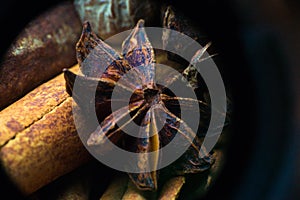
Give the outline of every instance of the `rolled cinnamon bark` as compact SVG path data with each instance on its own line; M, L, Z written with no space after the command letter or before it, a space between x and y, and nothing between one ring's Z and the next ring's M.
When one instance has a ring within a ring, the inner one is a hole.
M59 177L71 171L92 158L84 147L77 133L72 114L72 99L65 91L65 81L63 75L59 75L53 79L43 84L19 100L0 112L0 159L3 167L7 174L22 192L26 195L30 194ZM74 69L73 70L79 69L77 65Z
M75 46L81 32L81 23L73 4L70 2L65 2L60 4L45 12L29 23L19 35L8 50L0 65L0 110L4 108L18 99L42 83L52 78L60 73L63 68L67 68L77 63L76 58Z

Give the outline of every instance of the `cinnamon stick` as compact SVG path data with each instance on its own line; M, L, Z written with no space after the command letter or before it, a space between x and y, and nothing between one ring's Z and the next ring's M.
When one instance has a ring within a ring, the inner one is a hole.
M3 167L7 174L11 179L25 195L30 194L59 177L71 171L92 158L84 147L78 135L73 121L72 112L72 98L68 96L65 90L65 81L62 74L43 84L29 93L21 99L0 112L0 157ZM79 66L75 66L72 70L77 71Z

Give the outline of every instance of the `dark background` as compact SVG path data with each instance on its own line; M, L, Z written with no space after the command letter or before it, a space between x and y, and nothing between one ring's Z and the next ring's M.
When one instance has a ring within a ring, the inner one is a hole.
M207 194L206 199L300 199L299 164L300 157L298 145L299 141L300 103L300 63L299 59L300 49L300 3L284 0L274 1L270 0L226 1L209 0L196 2L188 0L166 1L171 3L182 11L189 17L210 36L220 53L224 70L222 72L227 85L232 91L234 105L233 110L233 135L225 165L215 185ZM1 40L1 46L0 51L2 56L13 40L30 20L59 1L55 0L49 1L33 0L21 1L11 0L1 4L0 10ZM5 174L1 173L1 186L2 196L7 193L12 200L20 197L17 191L5 178Z

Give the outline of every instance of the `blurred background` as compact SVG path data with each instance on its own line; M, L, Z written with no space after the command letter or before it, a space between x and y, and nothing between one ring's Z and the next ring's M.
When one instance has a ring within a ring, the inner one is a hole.
M197 26L201 27L215 44L215 48L220 52L220 61L222 65L222 74L227 86L232 90L233 104L233 134L224 168L214 186L204 198L208 199L300 199L300 151L299 147L300 135L300 20L300 2L288 0L248 0L240 1L236 0L220 1L215 0L194 2L190 0L180 1L171 1L163 1L172 4L195 22ZM1 37L1 45L0 52L2 56L15 38L29 21L50 7L60 2L56 0L50 1L43 1L31 0L23 1L9 0L1 3L0 11ZM2 175L1 184L1 190L13 197L19 195L9 182L4 182L5 175Z

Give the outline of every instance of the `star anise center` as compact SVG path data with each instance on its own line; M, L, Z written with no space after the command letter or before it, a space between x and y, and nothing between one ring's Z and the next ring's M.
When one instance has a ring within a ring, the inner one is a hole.
M144 98L147 104L148 103L150 105L152 105L158 103L159 99L160 100L159 96L160 98L160 94L158 89L153 89L147 88L143 90L144 94Z
M183 156L178 168L184 172L199 172L208 169L213 162L213 160L205 149L201 149L201 142L195 131L190 128L188 123L181 117L180 112L182 108L190 112L199 112L198 103L200 110L209 111L209 104L196 99L175 96L168 88L155 83L155 57L153 48L143 28L144 21L140 20L137 25L130 34L124 41L122 47L122 55L120 55L111 47L98 38L91 30L90 25L86 23L80 40L77 44L77 55L81 71L85 76L78 76L77 78L83 81L80 86L85 86L82 91L92 89L88 86L93 82L97 81L96 97L95 102L97 115L101 117L100 124L96 130L92 133L87 141L88 146L104 145L107 139L124 144L124 148L140 154L141 158L136 166L142 171L146 171L151 165L156 170L161 156L158 150L166 145L178 134L190 144L188 151ZM130 179L140 188L154 191L157 187L157 172L155 170L151 172L129 173ZM65 76L67 83L67 90L77 103L84 108L90 107L84 104L92 101L80 93L72 92L76 75L66 69ZM133 121L139 126L138 136L129 141L124 137L125 133L121 130ZM103 119L103 114L108 107L108 104L115 100L130 103L113 111ZM119 99L112 99L111 94L115 89L116 85L119 90L125 90L132 93L130 99L122 99L123 92L120 92ZM197 80L190 80L190 72L194 70L185 70L186 75L182 73L191 85L197 86ZM200 50L199 53L193 57L192 61L198 61L204 53ZM143 153L156 152L154 157L151 158ZM119 124L121 120L129 115L130 119L123 123ZM168 84L171 84L177 78L170 74L171 78ZM124 78L124 75L132 70L133 75ZM123 79L124 84L119 82ZM205 158L199 158L200 155ZM196 108L192 106L196 104ZM157 109L150 109L154 107Z

